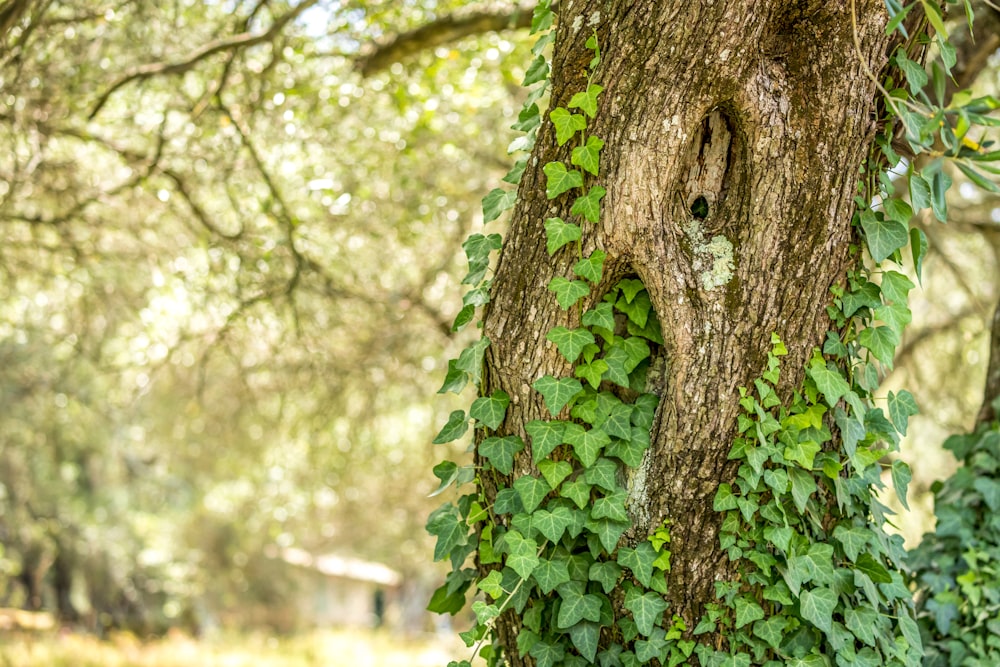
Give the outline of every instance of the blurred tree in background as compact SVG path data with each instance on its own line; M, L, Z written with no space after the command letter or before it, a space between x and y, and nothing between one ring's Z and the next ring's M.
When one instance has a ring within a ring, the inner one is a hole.
M50 610L92 629L121 626L150 631L212 613L239 624L281 596L288 583L273 556L285 547L344 552L389 563L418 580L424 577L429 549L422 528L435 484L429 467L443 456L428 444L450 405L430 398L443 377L442 362L462 347L450 334L464 262L460 244L481 221L480 200L505 171L529 44L519 30L531 9L445 0L212 0L8 0L0 4L0 560L0 605ZM906 335L896 373L923 406L922 440L910 446L916 489L926 491L942 470L934 458L945 435L971 429L982 395L990 317L1000 296L1000 208L995 198L965 191L956 187L950 227L925 227L932 238L924 279L926 301L913 303L916 324ZM975 84L994 94L999 86L995 54ZM918 536L931 506L929 496L911 531Z
M340 551L386 560L411 573L425 557L421 526L429 504L429 432L443 406L428 404L450 339L456 253L478 215L480 194L502 169L522 56L518 43L496 35L450 44L409 63L358 73L360 52L387 33L425 24L462 3L330 2L43 2L6 4L0 65L0 287L0 396L0 540L4 546L0 604L57 609L66 619L150 628L189 610L192 598L225 608L243 598L267 601L282 585L267 569L268 546Z

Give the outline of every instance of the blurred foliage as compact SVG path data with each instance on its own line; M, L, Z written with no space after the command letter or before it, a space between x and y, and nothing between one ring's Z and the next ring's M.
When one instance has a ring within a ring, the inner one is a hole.
M937 522L936 531L925 536L919 547L910 552L909 559L917 589L918 614L926 653L924 663L929 667L950 667L960 665L986 666L1000 664L1000 504L1000 424L983 424L975 433L951 436L943 445L964 465L945 481L933 485Z
M150 630L227 609L251 618L250 608L272 604L286 586L276 550L294 545L319 553L331 550L384 561L407 572L419 572L427 548L420 530L431 490L429 431L445 407L426 399L437 389L439 359L447 358L461 241L480 218L479 194L501 174L525 47L501 34L470 39L362 80L354 68L359 50L385 35L423 24L462 2L305 2L59 0L43 3L8 35L0 57L0 290L0 605L53 609L90 627L121 626ZM266 34L252 46L205 50Z

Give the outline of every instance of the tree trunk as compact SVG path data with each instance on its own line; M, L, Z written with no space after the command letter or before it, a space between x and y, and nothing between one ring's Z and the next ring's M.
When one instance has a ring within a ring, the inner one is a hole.
M999 418L996 408L996 403L1000 398L1000 303L998 303L993 319L989 350L989 362L984 390L983 402L977 417L977 424L988 424Z
M588 130L605 140L599 182L608 190L599 225L584 228L584 255L596 247L607 252L603 281L582 306L585 311L624 276L637 275L647 287L663 329L662 373L649 389L661 399L644 465L628 489L636 540L668 518L673 520L673 564L668 583L670 608L692 628L714 595L713 582L728 577L730 565L718 544L719 517L713 510L713 497L720 482L731 480L736 470L726 460L737 427L738 389L762 373L772 332L777 332L790 350L780 385L787 395L800 380L812 348L823 343L830 286L839 283L853 260L851 219L859 172L876 132L877 92L865 69L879 73L886 60L885 11L880 0L858 0L856 10L861 57L853 44L851 2L814 0L730 1L577 0L561 3L553 61L551 108L566 104L574 93L586 87L587 39L595 29L604 57L594 80L605 88L596 120ZM541 398L529 385L545 373L564 378L574 371L544 338L553 326L579 327L577 310L561 311L547 285L552 276L571 276L571 252L547 256L543 220L559 214L569 219L569 204L548 202L541 166L551 160L568 161L569 146L558 148L551 125L545 124L523 177L517 205L495 278L483 332L492 342L487 352L487 392L502 388L512 397L502 429L524 436L523 423L548 417ZM513 648L519 621L506 615L498 626L503 644ZM706 244L719 235L732 245L732 268ZM516 460L514 476L535 472L527 451ZM707 217L694 218L691 208L700 197L708 204ZM523 663L511 649L510 664Z

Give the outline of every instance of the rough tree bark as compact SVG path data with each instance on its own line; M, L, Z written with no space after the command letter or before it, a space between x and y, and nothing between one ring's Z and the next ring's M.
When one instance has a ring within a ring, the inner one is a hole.
M726 459L737 426L737 389L762 373L772 331L780 335L790 350L781 375L785 392L800 381L811 348L823 343L830 286L842 281L850 262L851 218L858 174L876 132L877 92L866 71L879 72L887 60L886 14L881 0L857 0L856 23L861 55L855 49L849 0L674 0L578 0L561 3L552 70L552 109L586 86L587 38L596 29L604 58L595 80L606 88L591 132L604 139L600 182L608 189L599 225L584 229L585 253L597 246L607 252L603 282L584 305L586 311L619 279L636 274L646 285L663 326L662 373L650 389L661 397L644 468L630 483L630 510L636 529L626 540L640 538L666 518L673 519L673 566L668 581L670 609L693 627L707 602L714 600L713 582L728 575L728 562L718 547L718 517L711 507L717 485L735 474ZM544 337L552 326L578 326L576 309L563 313L546 285L555 274L571 277L572 252L547 257L543 220L556 215L569 216L569 204L547 202L542 164L568 158L569 145L558 149L551 126L543 128L528 165L495 279L483 333L493 342L487 353L487 393L501 387L513 398L501 429L524 436L523 423L547 417L541 397L528 386L541 375L572 376L572 370ZM733 245L733 272L715 271L703 243L721 235ZM508 613L498 626L503 644L513 648L520 621ZM702 196L710 208L705 220L694 220L690 206ZM523 452L515 466L514 476L532 472L531 455ZM513 649L508 657L512 665L526 664Z

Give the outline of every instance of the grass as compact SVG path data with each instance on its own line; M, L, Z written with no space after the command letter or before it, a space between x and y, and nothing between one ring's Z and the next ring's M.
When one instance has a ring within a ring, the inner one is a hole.
M284 638L256 635L199 640L179 635L144 643L127 634L117 635L105 642L90 636L73 634L0 634L0 667L192 667L396 667L400 665L411 667L442 667L452 660L465 658L470 652L456 638L407 639L385 632L345 631L329 631Z

